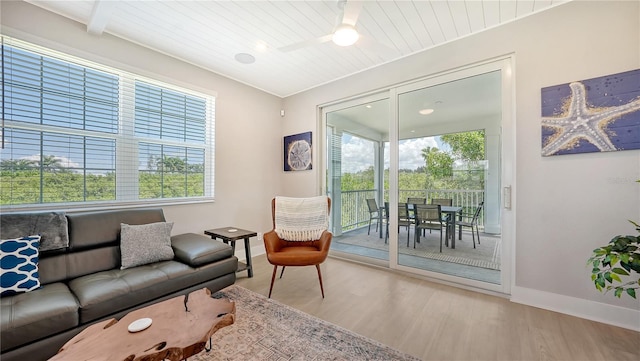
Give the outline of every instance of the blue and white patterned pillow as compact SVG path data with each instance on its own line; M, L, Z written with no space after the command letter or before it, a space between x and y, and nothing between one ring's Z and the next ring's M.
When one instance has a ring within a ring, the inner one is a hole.
M38 260L39 254L38 249L40 242L40 235L35 235L14 239L0 240L0 266L2 273L0 279L1 297L34 290L40 287L38 268Z

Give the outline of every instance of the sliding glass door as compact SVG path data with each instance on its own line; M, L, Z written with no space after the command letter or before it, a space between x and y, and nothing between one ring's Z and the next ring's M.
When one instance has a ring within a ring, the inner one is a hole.
M502 83L500 69L443 82L430 80L398 88L397 102L398 106L398 200L401 209L406 205L409 221L404 233L401 228L397 257L397 265L420 271L438 273L497 285L501 284L501 238L499 201L500 177L500 126L502 118ZM424 208L420 203L430 205Z
M323 125L326 135L326 190L333 200L332 229L335 236L331 252L409 272L509 294L510 270L509 253L513 235L512 216L501 207L502 188L512 184L513 175L503 165L512 163L512 149L510 59L506 58L392 88L377 95L323 107ZM435 219L424 222L426 209L434 209L439 212Z
M327 108L325 113L326 125L326 154L327 194L332 198L331 229L334 235L332 250L370 259L385 263L388 261L389 249L382 240L385 236L384 200L385 190L383 157L385 146L388 146L389 100L386 94L364 98L354 102L342 103L336 108Z

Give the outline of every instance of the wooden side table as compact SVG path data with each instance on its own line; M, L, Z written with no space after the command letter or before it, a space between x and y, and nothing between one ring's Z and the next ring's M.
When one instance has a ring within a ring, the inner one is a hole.
M214 239L219 238L226 244L231 244L234 255L235 253L235 245L237 240L244 239L245 254L246 258L246 264L238 261L238 268L236 272L247 270L249 278L253 277L252 263L249 238L257 236L257 232L231 227L224 227L215 229L205 230L204 233Z

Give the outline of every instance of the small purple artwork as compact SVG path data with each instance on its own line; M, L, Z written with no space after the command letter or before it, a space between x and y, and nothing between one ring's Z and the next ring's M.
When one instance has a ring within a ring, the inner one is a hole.
M312 170L312 133L310 132L303 133L287 136L284 137L284 171L293 171Z
M640 149L640 69L621 73L543 88L541 94L542 156L595 152Z

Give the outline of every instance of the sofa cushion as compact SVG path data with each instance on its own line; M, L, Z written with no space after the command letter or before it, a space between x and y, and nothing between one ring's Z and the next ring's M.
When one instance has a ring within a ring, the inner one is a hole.
M171 237L171 244L175 253L176 259L193 267L196 267L230 257L234 254L231 246L205 236L193 233L187 233Z
M121 269L124 269L155 262L173 259L174 255L170 238L173 222L157 222L153 223L140 225L130 225L123 223L121 225L121 241L120 245L121 253Z
M100 272L75 279L69 283L69 287L76 296L80 304L80 321L84 323L93 321L166 295L230 273L234 273L237 266L237 257L231 257L220 261L205 265L199 268L193 268L178 261L165 261L122 270L118 269Z
M0 267L2 271L0 278L0 282L1 296L7 296L38 289L40 285L38 271L38 249L40 242L40 236L35 235L12 239L0 240Z
M0 342L3 351L73 328L79 324L78 304L75 298L66 285L62 283L52 283L34 291L13 296L0 298L1 309L0 326Z
M119 237L122 223L133 225L145 224L165 221L163 212L161 208L146 208L144 209L132 209L113 211L67 213L70 240L69 247L74 252L80 250L99 247L118 245Z

